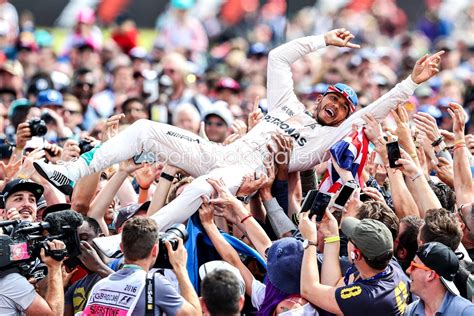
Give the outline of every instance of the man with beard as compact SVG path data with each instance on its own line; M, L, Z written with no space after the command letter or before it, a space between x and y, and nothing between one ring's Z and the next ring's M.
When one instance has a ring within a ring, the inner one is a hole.
M42 185L36 183L28 179L14 179L6 184L2 193L4 205L4 209L2 214L3 220L17 220L35 222L37 214L37 202L43 193L44 189Z
M355 112L358 101L355 91L347 85L339 83L329 87L325 94L318 96L312 108L306 109L294 93L291 69L291 64L305 55L329 45L343 47L358 48L359 46L350 42L355 36L344 29L335 29L323 35L300 38L279 46L270 52L267 71L268 113L249 133L228 146L224 146L210 142L191 133L172 126L146 120L139 120L117 135L89 152L82 155L80 159L60 165L52 165L40 160L33 163L39 173L65 194L71 194L74 182L87 175L100 170L110 165L143 153L147 161L162 160L181 169L196 178L183 192L180 196L152 216L159 224L160 229L165 230L173 223L182 222L198 209L203 195L209 196L214 190L207 181L209 177L222 179L233 195L246 202L251 192L243 192L238 190L245 175L264 169L264 162L280 145L275 133L291 138L294 144L289 163L289 172L307 170L329 158L327 151L335 143L351 131L353 125L364 125L363 115L370 113L379 121L384 119L399 103L405 101L413 92L417 85L429 79L439 72L442 51L431 56L427 54L417 61L410 76L397 85L382 97L366 107ZM160 178L172 182L173 178L162 173Z

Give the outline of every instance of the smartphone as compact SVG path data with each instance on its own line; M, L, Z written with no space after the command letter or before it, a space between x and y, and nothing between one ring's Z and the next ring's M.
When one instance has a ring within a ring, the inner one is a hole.
M386 144L388 157L389 161L390 168L396 168L400 166L397 164L396 163L397 160L401 158L400 149L398 142L399 141L393 141Z
M133 157L133 160L136 165L146 162L147 163L152 164L156 162L155 158L155 154L151 152L143 152Z
M343 209L346 203L356 189L357 187L356 183L348 182L338 191L337 196L334 201L333 206L338 209Z
M360 201L364 203L365 202L371 200L373 200L366 194L367 193L361 192L359 198Z
M316 221L319 222L321 221L325 213L326 208L327 208L331 200L332 195L327 193L317 192L313 203L310 210L309 216L310 218L314 215L316 215Z
M315 198L318 191L317 189L311 189L313 190L308 191L302 204L300 213L301 212L305 212L310 210Z

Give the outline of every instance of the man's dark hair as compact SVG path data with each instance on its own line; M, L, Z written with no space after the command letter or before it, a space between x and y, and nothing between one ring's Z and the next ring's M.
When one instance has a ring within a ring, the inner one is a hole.
M455 214L443 208L438 209L430 209L425 214L424 224L420 230L420 239L425 243L436 241L446 245L454 251L456 250L460 243L462 238L462 234Z
M125 223L122 233L122 238L123 252L126 259L133 261L144 259L148 257L153 247L158 242L158 230L156 222L150 218L140 217L135 217Z
M201 284L201 289L202 297L207 308L211 315L215 316L220 315L238 315L240 311L239 301L240 303L240 285L238 279L232 272L225 270L215 270L206 275Z
M143 105L144 109L145 107L145 106L142 99L141 99L137 97L129 97L131 98L127 98L122 104L122 112L124 113L128 112L128 109L131 104L135 102L137 102Z
M455 193L449 186L444 183L441 182L435 183L431 180L428 181L430 187L437 197L441 204L442 208L446 209L452 212L454 212L455 208L455 201L456 203Z
M393 251L390 251L385 254L378 256L373 259L369 259L362 254L368 266L376 270L381 270L385 269L388 265L393 256Z
M102 233L102 231L99 224L96 219L86 216L83 215L83 221L87 222L90 227L95 235L98 236Z
M417 238L420 228L424 224L423 220L418 217L414 215L410 215L405 217L400 220L400 224L403 223L405 227L404 231L398 236L398 247L402 247L406 250L407 254L405 261L410 262L415 257L418 246Z
M365 218L368 218L380 221L389 229L392 235L392 239L394 240L398 237L399 224L399 220L397 216L392 209L389 208L386 204L376 201L367 201L358 209L357 213L356 218L361 220Z

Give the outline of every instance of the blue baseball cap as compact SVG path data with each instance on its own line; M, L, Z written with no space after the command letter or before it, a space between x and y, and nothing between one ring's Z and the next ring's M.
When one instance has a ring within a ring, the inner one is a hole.
M329 86L324 94L325 95L329 93L337 93L343 96L348 102L350 106L350 114L354 112L356 107L358 104L358 98L356 93L353 88L345 84L341 83L336 83L335 85L331 85Z
M36 104L39 108L40 107L48 105L62 106L63 104L63 99L62 95L59 91L51 89L47 89L49 90L44 90L38 93Z

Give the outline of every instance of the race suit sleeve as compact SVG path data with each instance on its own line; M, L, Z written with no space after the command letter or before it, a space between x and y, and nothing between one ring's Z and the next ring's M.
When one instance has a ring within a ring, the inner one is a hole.
M299 102L294 92L293 82L291 68L291 64L303 56L326 46L324 36L320 35L321 36L310 36L297 39L284 44L270 51L268 60L267 75L267 92L268 112L285 103L291 104L295 101Z
M324 151L328 149L335 143L350 132L353 124L360 126L364 125L363 115L367 113L371 113L379 123L387 117L391 110L396 108L398 104L407 100L409 96L411 96L418 85L409 77L398 84L388 92L376 100L366 107L353 113L344 121L337 128L337 132L333 134L334 138L328 140L324 147Z

